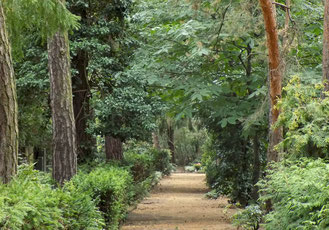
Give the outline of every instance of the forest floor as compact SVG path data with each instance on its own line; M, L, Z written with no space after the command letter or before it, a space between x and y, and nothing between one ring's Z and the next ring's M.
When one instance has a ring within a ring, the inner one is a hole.
M205 175L197 173L173 173L172 175L162 179L152 192L151 195L139 204L136 209L129 213L128 218L120 230L229 230L237 229L230 224L230 217L234 214L236 210L232 208L227 208L228 203L226 198L220 198L216 200L208 200L204 195L208 190L205 184Z

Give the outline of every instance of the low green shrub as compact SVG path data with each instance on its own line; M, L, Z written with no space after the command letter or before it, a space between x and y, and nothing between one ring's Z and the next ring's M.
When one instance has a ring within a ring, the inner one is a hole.
M133 176L135 182L141 182L148 178L150 176L155 172L155 168L152 156L147 153L136 153L132 151L126 151L124 155L124 160L125 164L129 167Z
M212 190L206 193L205 196L206 198L211 199L217 199L220 195L216 189L212 189Z
M265 216L265 228L270 230L309 229L329 229L329 165L323 160L319 159L315 160L304 158L297 161L284 161L280 163L273 164L267 174L266 178L258 183L261 189L261 195L260 200L264 202L270 199L273 205L273 210Z
M165 149L157 149L153 147L148 143L144 142L129 141L125 144L125 148L124 155L125 165L134 166L132 170L133 175L142 173L142 176L133 176L136 177L140 177L139 179L146 178L152 174L152 171L159 171L165 175L169 175L174 168L171 163L171 154L169 150ZM149 170L145 169L146 166Z
M135 184L134 187L134 195L133 200L135 201L139 201L149 194L149 192L160 180L162 176L163 175L159 172L156 172L143 181Z
M88 174L84 173L80 173L75 177L72 180L73 185L82 193L88 194L95 202L97 206L102 213L109 229L118 229L119 224L121 220L125 217L128 206L133 196L133 180L128 170L122 168L114 167L110 165L108 166L98 167L92 171Z
M55 189L49 175L33 170L33 166L25 166L20 166L18 175L7 185L1 184L0 187L0 229L7 230L49 229L66 229L70 230L83 229L103 229L103 219L96 207L94 203L88 195L79 193L76 188L68 185L62 189Z
M154 168L161 167L165 170L167 159L160 163L160 159L166 152L157 155L150 151L139 154L131 152L125 155L126 167L120 167L116 164L108 164L103 162L96 164L87 164L80 168L80 172L61 188L56 188L49 174L33 170L33 166L20 166L18 175L8 184L0 184L0 229L6 230L55 229L78 230L87 230L108 229L115 230L119 228L120 221L124 220L129 205L145 196L150 189L158 182L161 176L161 172L156 172Z
M184 171L189 172L194 172L195 171L195 167L193 166L185 166L184 169Z
M249 205L243 210L233 215L233 225L241 228L247 230L258 230L260 226L260 224L262 220L263 213L259 205Z
M166 149L162 149L158 150L158 149L153 148L151 149L150 149L149 153L152 157L153 163L156 171L162 172L165 175L170 175L170 174L174 167L173 166L171 163L171 155L170 151Z
M74 230L81 229L95 230L99 229L103 229L105 225L105 221L95 202L89 194L81 192L72 182L67 182L63 188L58 190L59 191L58 195L60 199L59 208L62 210L63 224L66 227L63 229Z
M39 227L39 229L44 229L47 227L53 229L58 229L63 228L61 211L59 207L60 200L57 195L57 191L52 189L50 184L44 184L43 181L47 181L49 179L40 176L36 171L32 170L31 166L22 168L21 166L19 175L12 180L8 185L0 185L0 229L8 230L33 229Z

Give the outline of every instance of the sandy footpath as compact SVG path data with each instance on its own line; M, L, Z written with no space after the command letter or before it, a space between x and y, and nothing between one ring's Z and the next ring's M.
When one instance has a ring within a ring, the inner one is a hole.
M170 177L165 177L153 191L150 196L138 205L136 209L131 212L128 217L121 230L224 230L237 229L230 224L230 216L234 213L234 209L225 208L228 204L226 199L209 200L203 197L207 190L205 183L205 175L193 173L173 173Z

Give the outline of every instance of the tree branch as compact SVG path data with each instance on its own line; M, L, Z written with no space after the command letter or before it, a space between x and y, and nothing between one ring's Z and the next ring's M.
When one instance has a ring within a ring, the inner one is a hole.
M288 10L288 14L289 18L292 23L296 23L295 22L292 18L290 12L291 9L289 9L291 8L283 4L277 2L273 2L271 3L279 6L285 11L286 8Z

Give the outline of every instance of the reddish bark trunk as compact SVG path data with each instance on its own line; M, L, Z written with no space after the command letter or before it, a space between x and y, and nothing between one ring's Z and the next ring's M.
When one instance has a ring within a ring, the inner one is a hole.
M269 132L269 144L267 156L269 162L272 161L278 161L279 159L278 151L273 148L282 141L282 128L272 129L271 126L277 121L280 111L276 107L277 102L280 97L281 99L281 84L282 74L280 70L280 56L278 34L276 24L275 15L273 9L271 0L260 0L260 5L262 9L263 13L267 40L268 53L269 65L269 86L270 108L269 123L270 127Z

